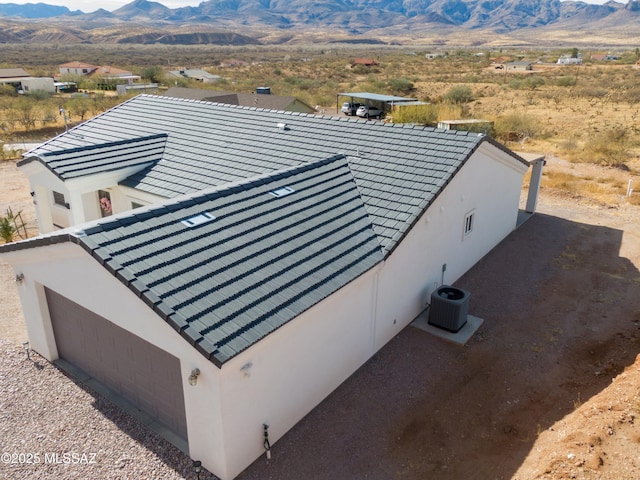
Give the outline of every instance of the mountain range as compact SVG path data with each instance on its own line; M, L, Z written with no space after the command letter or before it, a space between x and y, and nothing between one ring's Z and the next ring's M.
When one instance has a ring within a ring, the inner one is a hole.
M203 43L240 44L279 43L325 40L355 42L377 41L388 43L396 37L409 38L449 35L453 32L464 32L470 42L475 35L481 44L488 34L513 36L526 31L530 39L539 35L541 41L562 37L558 32L563 32L568 40L599 31L599 38L624 38L631 46L640 36L640 0L629 0L626 4L610 1L602 5L589 4L579 1L539 0L314 0L206 0L196 7L168 8L160 3L146 0L136 0L111 12L102 9L88 13L45 4L0 4L0 43L56 41L62 43L134 43L199 44Z

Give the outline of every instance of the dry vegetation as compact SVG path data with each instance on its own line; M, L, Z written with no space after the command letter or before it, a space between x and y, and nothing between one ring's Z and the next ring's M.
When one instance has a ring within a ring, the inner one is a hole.
M577 165L601 165L586 176L563 162L561 170L549 169L544 179L547 187L589 197L605 203L629 202L640 205L640 192L627 196L630 179L636 187L640 160L639 116L640 111L640 70L634 66L639 56L638 50L620 51L621 60L606 63L590 61L588 51L581 51L586 63L579 66L559 66L554 64L559 56L573 51L467 50L438 51L440 58L426 59L427 50L395 46L366 46L324 45L305 47L123 46L29 46L28 58L22 45L7 45L3 52L7 63L0 67L22 67L35 75L54 75L58 64L72 60L129 69L147 81L158 81L164 84L249 92L267 84L275 95L294 95L311 105L318 105L328 112L336 110L339 92L360 91L409 96L430 104L410 113L394 113L393 121L433 124L443 119L476 118L494 121L493 135L514 150L544 153L549 158L560 158ZM77 78L65 78L78 81L82 90L92 92L89 98L45 97L28 98L14 95L10 90L0 88L0 140L42 137L61 132L64 127L59 108L64 108L69 124L82 121L124 100L95 90L96 83ZM224 78L214 86L166 78L166 69L203 68ZM533 62L533 71L517 73L495 68L493 61L496 57ZM349 68L354 57L374 58L378 66Z

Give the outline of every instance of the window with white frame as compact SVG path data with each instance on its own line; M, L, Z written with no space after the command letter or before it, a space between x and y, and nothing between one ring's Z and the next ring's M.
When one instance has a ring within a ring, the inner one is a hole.
M463 238L465 238L469 236L473 230L475 221L475 211L471 211L466 214L465 217L464 221Z

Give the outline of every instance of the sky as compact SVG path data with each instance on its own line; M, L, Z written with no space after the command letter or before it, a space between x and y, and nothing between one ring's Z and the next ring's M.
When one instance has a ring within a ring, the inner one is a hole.
M0 4L15 3L15 4L38 3L43 3L51 5L65 6L72 10L80 10L86 13L92 12L100 8L110 11L115 10L124 5L131 3L132 0L0 0ZM170 8L175 8L187 6L197 6L204 0L151 0ZM603 4L608 0L581 0L586 3L597 4ZM626 3L628 0L615 0L619 3Z

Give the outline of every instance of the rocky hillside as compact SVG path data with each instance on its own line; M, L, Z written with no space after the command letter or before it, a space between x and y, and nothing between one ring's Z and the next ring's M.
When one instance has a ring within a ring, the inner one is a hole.
M316 31L329 35L328 40L354 36L391 37L400 34L418 36L425 32L443 32L452 29L510 33L541 28L570 28L578 33L582 28L597 29L599 24L628 36L640 33L640 1L631 0L626 4L610 1L603 5L593 5L578 1L540 0L318 0L311 2L304 0L207 0L195 7L169 8L160 3L146 0L136 0L112 12L101 9L87 13L41 4L14 5L4 3L0 7L0 42L37 42L43 39L42 29L58 41L96 43L95 30L117 26L118 33L113 40L117 43L155 43L162 42L181 44L219 43L225 44L277 43L283 39L300 38L300 32ZM230 31L241 32L243 35L225 35Z

